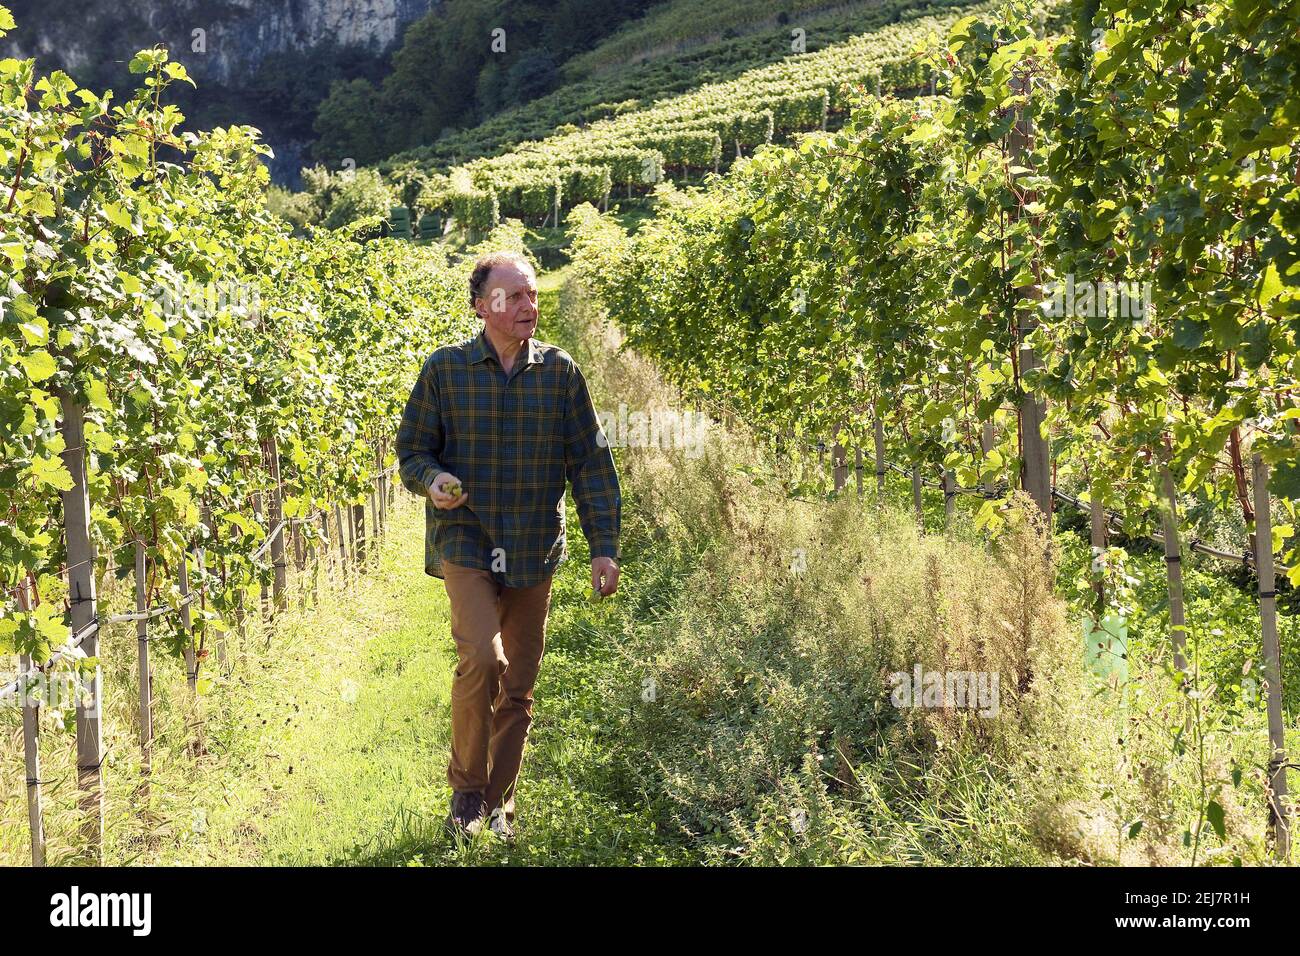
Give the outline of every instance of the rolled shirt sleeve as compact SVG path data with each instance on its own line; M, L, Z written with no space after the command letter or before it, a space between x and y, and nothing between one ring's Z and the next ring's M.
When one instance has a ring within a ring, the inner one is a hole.
M407 402L397 434L395 446L399 462L399 475L403 485L414 494L427 498L427 491L439 473L446 471L439 459L444 447L444 440L435 365L432 356L423 366Z
M614 459L594 408L584 376L577 365L572 364L564 423L564 448L566 477L571 486L582 530L588 542L591 556L620 559L621 494Z

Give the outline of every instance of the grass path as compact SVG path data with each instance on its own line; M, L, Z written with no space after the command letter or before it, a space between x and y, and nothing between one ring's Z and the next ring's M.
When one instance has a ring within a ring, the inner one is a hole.
M416 502L406 502L391 525L372 590L364 600L394 609L370 635L361 628L346 627L341 635L352 644L347 655L322 663L325 670L313 683L326 690L315 718L282 741L278 750L283 771L261 808L265 817L251 855L260 863L322 864L379 862L397 846L415 846L428 839L441 801L440 761L444 761L448 742L450 670L446 648L440 640L447 623L445 597L424 574L419 549L423 516Z

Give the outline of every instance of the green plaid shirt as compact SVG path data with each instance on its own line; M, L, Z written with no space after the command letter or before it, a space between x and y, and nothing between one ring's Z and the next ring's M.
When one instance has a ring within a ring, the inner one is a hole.
M581 526L593 557L620 558L621 495L614 460L594 409L583 374L570 355L559 347L529 339L507 376L484 330L472 339L436 349L425 362L409 398L395 442L402 485L426 500L426 573L442 578L441 561L492 572L507 587L525 587L542 582L567 557L564 496L566 480L571 483ZM435 508L426 490L444 470L460 478L468 503L452 510Z

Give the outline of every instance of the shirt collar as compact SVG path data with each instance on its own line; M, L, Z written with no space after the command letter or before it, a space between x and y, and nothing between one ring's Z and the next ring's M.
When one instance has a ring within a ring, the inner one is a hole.
M486 325L472 342L469 354L469 364L474 365L490 356L494 358L501 364L499 357L486 334ZM527 343L527 348L525 358L525 365L539 364L542 360L540 350L537 345L535 337L530 337Z

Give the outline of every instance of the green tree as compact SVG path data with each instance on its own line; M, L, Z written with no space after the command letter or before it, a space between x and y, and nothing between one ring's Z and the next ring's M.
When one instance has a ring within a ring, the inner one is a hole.
M349 157L359 164L371 164L386 155L383 107L379 92L368 80L359 79L335 84L328 99L321 106L314 127L319 137L311 150L315 158L336 164Z
M346 178L325 215L325 227L334 229L368 216L379 215L388 216L395 201L393 194L378 172L372 169L362 169L350 174L343 174Z

